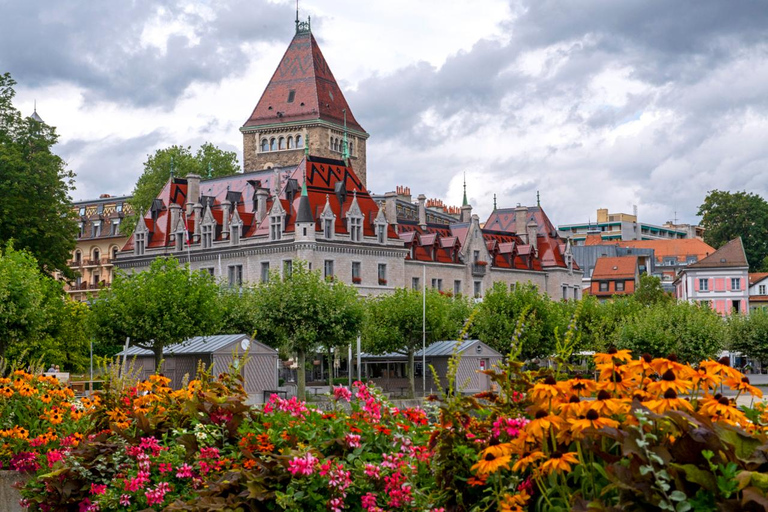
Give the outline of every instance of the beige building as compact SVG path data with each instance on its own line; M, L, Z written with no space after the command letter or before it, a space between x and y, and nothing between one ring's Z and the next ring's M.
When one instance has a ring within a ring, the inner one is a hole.
M134 223L132 208L128 202L130 196L113 197L104 193L98 200L88 200L72 204L80 219L80 229L75 247L68 265L79 274L74 280L65 285L65 290L74 300L85 301L89 295L97 295L100 289L111 284L114 268L114 261L118 252L129 238L120 232L123 222Z

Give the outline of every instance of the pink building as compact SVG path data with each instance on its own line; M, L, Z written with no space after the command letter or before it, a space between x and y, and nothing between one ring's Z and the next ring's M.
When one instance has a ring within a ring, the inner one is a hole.
M674 282L677 299L707 304L724 317L733 314L748 314L749 306L748 265L741 238L736 238L705 258L684 268Z

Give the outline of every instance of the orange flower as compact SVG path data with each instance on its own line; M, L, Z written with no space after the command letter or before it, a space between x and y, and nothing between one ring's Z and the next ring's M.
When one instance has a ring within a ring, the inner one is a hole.
M713 397L709 397L705 398L699 410L700 413L710 416L714 420L724 420L731 423L745 425L749 423L745 415L735 407L730 399L718 394Z
M564 425L565 421L560 417L556 415L550 415L544 410L539 410L535 415L534 419L525 426L525 431L529 433L536 439L542 439L549 433L550 429L555 429L556 433Z
M517 472L523 472L531 465L536 461L546 457L541 451L534 451L515 462L512 468L512 471Z
M573 419L569 420L571 427L571 431L575 439L583 438L583 431L588 428L599 430L606 427L616 428L619 424L618 422L609 418L601 417L597 411L593 409L590 409L583 418Z
M601 416L610 416L616 414L621 414L627 411L629 407L626 400L612 398L611 394L605 390L601 390L594 401L589 404L589 409L597 411Z
M686 377L693 371L689 366L682 364L677 361L677 355L671 354L666 358L660 358L654 359L651 363L651 365L658 374L662 375L669 370L671 370L682 378Z
M671 389L678 393L685 393L694 387L692 381L680 379L677 376L675 371L670 368L663 373L661 379L648 385L648 392L660 395Z
M678 410L683 409L689 412L693 412L693 406L686 400L678 398L677 394L674 389L671 388L666 390L662 398L658 400L653 400L643 403L647 408L656 413L660 414L668 410Z
M607 373L604 375L601 374L601 382L597 384L599 389L622 395L629 393L633 387L631 380L626 380L621 376L624 372L620 367L612 369L607 369Z
M480 460L470 468L471 470L477 472L477 474L487 474L494 473L503 468L508 469L511 456L503 452L505 451L497 446L492 446L487 448L480 453Z
M628 349L618 350L614 347L612 347L605 353L597 353L593 355L596 365L609 365L618 366L631 360L631 353Z
M476 477L472 475L467 481L468 485L473 486L482 486L486 484L487 479L488 475L486 474L480 474Z
M40 399L44 404L48 404L51 402L52 398L50 394L48 393L46 393L40 397Z
M655 371L651 364L652 360L652 355L645 353L639 359L631 361L627 364L627 368L632 371L638 373L648 375L655 373Z
M530 497L525 490L521 490L518 495L513 495L505 494L500 503L499 504L499 512L523 512L528 501L529 501Z
M700 367L694 371L691 377L693 385L698 387L706 392L716 389L722 380L722 375L710 372L704 367L700 365Z
M12 388L8 386L3 386L1 387L0 388L0 396L7 399L11 398L14 394L15 393L13 389L14 388Z
M559 405L558 409L558 413L565 419L576 417L580 416L587 402L581 402L577 395L572 395L568 402Z
M558 386L564 394L570 395L574 395L578 397L589 397L597 390L597 384L594 380L576 377L559 383Z
M545 403L549 404L551 400L560 396L562 392L559 388L556 381L553 376L548 376L544 381L536 384L530 393L531 398L533 402L541 404Z
M729 366L729 359L726 356L718 361L703 361L698 365L704 369L709 375L740 379L743 375L739 371L734 369Z
M571 472L571 464L578 464L577 453L573 452L564 453L556 451L550 455L550 459L544 462L541 467L541 471L545 474L549 474L553 472Z
M753 396L759 397L760 399L763 395L762 391L756 387L751 385L748 377L744 376L739 379L735 378L728 378L723 382L732 389L738 391L739 393L743 392L747 392Z

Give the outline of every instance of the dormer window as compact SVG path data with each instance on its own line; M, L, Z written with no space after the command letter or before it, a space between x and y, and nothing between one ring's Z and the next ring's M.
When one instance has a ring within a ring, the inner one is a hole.
M295 98L295 90L290 90L289 93L287 101L287 103L293 103Z
M113 219L111 222L111 229L110 233L113 237L119 234L119 228L121 220L120 218L116 218L118 219Z
M202 248L206 249L212 247L213 235L213 226L209 224L202 226Z
M92 237L95 238L100 236L101 234L101 221L94 221L92 225Z
M270 217L270 240L276 241L281 239L282 233L282 215L274 215Z
M387 226L382 224L378 224L380 225L377 225L377 239L379 244L384 244L386 241L386 234Z
M135 248L134 246L136 256L140 256L144 255L145 251L146 235L145 233L135 233Z
M175 235L175 242L176 250L181 252L184 248L184 232L182 231L178 231Z
M232 225L230 229L230 237L231 245L239 245L240 241L241 229L240 225Z
M362 241L362 217L349 217L349 224L350 238L352 242L358 242Z

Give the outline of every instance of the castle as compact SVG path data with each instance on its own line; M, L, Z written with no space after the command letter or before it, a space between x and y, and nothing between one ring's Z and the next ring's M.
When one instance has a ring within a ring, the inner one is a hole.
M369 135L356 120L313 36L309 22L296 21L296 34L248 120L242 125L244 173L206 180L196 175L169 179L147 213L138 217L136 228L117 256L116 266L130 271L146 269L155 257L172 255L196 269L204 269L233 287L267 280L275 270L286 274L299 259L326 276L355 286L364 295L392 292L395 288L431 286L442 292L480 297L497 281L510 286L531 283L555 299L580 299L582 273L573 259L568 241L562 240L541 206L497 209L482 224L465 197L461 207L450 207L420 195L414 201L407 186L378 195L367 190L366 146Z

